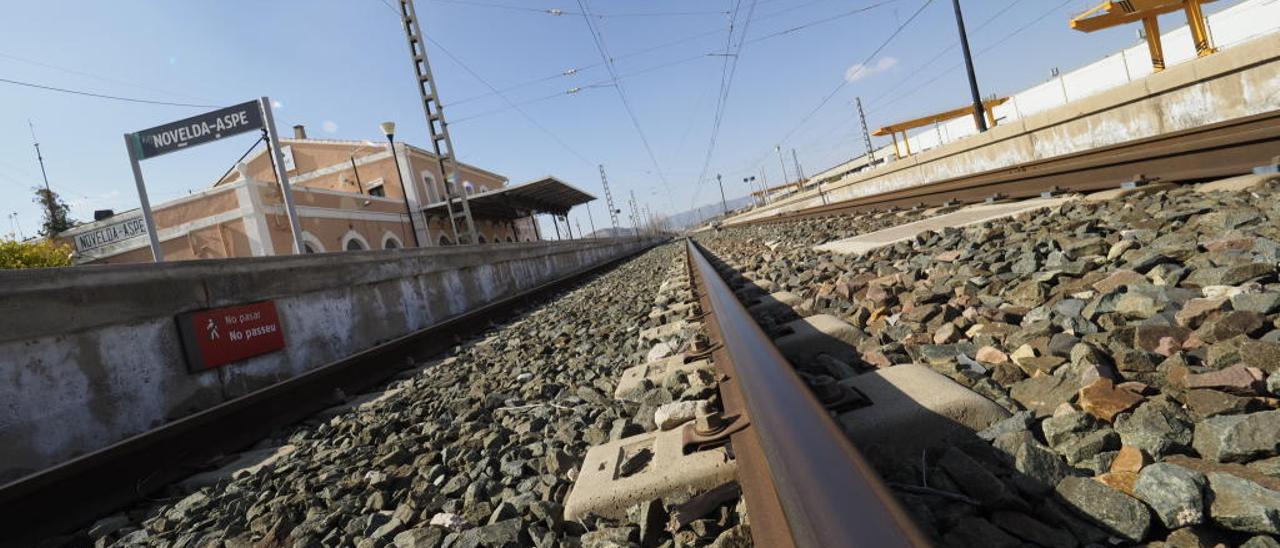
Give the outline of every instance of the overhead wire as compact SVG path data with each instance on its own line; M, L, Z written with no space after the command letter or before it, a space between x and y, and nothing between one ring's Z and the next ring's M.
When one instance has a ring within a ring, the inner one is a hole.
M833 22L899 1L900 0L884 0L880 2L846 11L838 14L791 27L775 32L762 35L754 38L746 43L751 44L789 34L816 26Z
M1066 0L1054 6L1037 17L1020 26L993 43L981 49L974 54L975 58L982 56L1017 35L1023 32L1072 2L1074 0ZM921 83L908 91L896 95L887 101L867 110L872 113L881 111L886 107L917 92L962 66L962 63L957 63L944 70L939 72L933 77Z
M780 144L786 142L792 134L805 124L818 112L838 93L845 87L859 74L911 23L935 0L925 0L919 8L908 18L904 21L876 48L861 62L853 73L842 78L839 84L820 101L818 105L811 110L777 142Z
M205 101L213 101L208 98L181 93L139 84L135 82L126 81L79 70L64 67L7 53L0 52L0 57L14 61L94 79L114 84L180 97L185 97Z
M429 35L424 35L428 41L456 63L474 78L486 87L492 90L525 118L528 122L548 136L559 145L578 159L588 165L597 165L575 149L570 146L558 136L552 132L527 113L523 108L514 104L506 95L496 91L495 87L482 77L468 65ZM393 11L398 17L402 17L401 12L390 4L387 0L378 0L384 5Z
M570 15L583 15L583 12L553 8L542 8L504 4L471 0L431 0L435 2L481 7L546 14L555 16ZM656 17L725 14L720 11L667 11L665 12L638 12L616 13L592 13L592 17L600 18L621 17Z
M753 44L787 35L791 33L874 9L901 0L885 0L877 3L841 13L831 17L815 21L757 37L739 44L739 49L745 44ZM625 79L634 76L686 63L711 56L720 56L725 58L726 64L730 56L713 51L707 53L679 59L644 69L620 75L618 79ZM529 101L536 102L557 98L573 94L569 92L557 92ZM473 116L467 116L466 120L503 112L511 107L502 107ZM492 93L486 93L450 103L455 106L459 104L480 99L492 95ZM611 79L597 81L580 87L582 89L593 87L601 87L605 83L611 82ZM561 76L557 75L528 82L526 84L540 83ZM511 91L525 86L525 84L518 84L499 91ZM603 61L596 65L604 65ZM455 120L455 124L463 120ZM615 60L622 58L614 56Z
M690 204L692 208L707 176L717 143L719 133L739 61L749 28L758 2L754 0L748 10L735 51L731 55L729 51L732 41L736 16L742 0L738 0L734 10L734 17L730 20L728 36L726 43L726 70L722 70L721 88L711 132L710 140Z
M30 82L0 78L0 82L26 87L97 98L126 102L167 106L199 108L219 108L215 105L184 103L144 99L97 93Z
M890 35L884 40L858 65L858 69L852 74L842 78L840 83L824 96L822 100L783 135L776 143L778 147L785 142L824 107L846 86L850 83L850 79L860 73L866 67L906 28L923 13L926 8L932 4L934 0L926 0L908 18L898 25ZM767 150L748 165L756 166L762 163L770 152ZM755 168L740 169L739 172L744 172Z
M868 102L868 106L873 106L887 96L891 94L903 85L954 49L959 46L959 40L952 42L906 76L887 88ZM1023 0L1012 0L1012 1L973 28L969 34L976 34L1017 5Z
M623 85L619 82L613 60L609 55L602 33L596 29L585 0L577 0L579 6L583 13L583 19L591 34L598 52L606 63L606 67L614 83L613 87L619 96L623 106L635 129L655 170L666 191L669 204L674 214L674 207L669 184L665 175L630 103Z
M719 34L723 28L717 28L617 55L611 57L615 61L623 60L655 51L688 43L703 38ZM552 74L513 84L500 89L505 92L564 77L571 77L584 71L603 66L607 63L601 61L577 66ZM846 12L833 17L808 23L755 39L747 43L752 43L779 36L823 23L840 19L869 9L901 0L886 0L865 9L860 8L851 12ZM831 0L816 0L756 17L757 22L780 16L813 4ZM460 104L488 97L493 93L484 93L453 101L452 104ZM766 1L760 1L761 6Z
M924 88L960 67L961 63L956 63L906 92L894 95L892 99L885 103L877 104L880 100L888 96L911 77L904 78L879 95L869 103L868 113L875 113L905 97L909 96ZM1011 31L995 42L979 50L974 56L977 57L994 49L1070 3L1073 0L1066 0ZM1014 0L973 29L975 33L988 25L1006 13L1013 7L1022 1ZM946 53L958 45L958 40L942 50L913 73L912 76L942 57ZM834 131L823 134L822 138L829 137ZM840 124L834 128L838 130L844 125ZM811 144L822 139L815 139Z
M552 132L526 112L523 108L515 104L503 94L499 96L533 125L556 142L563 148L584 163L588 165L597 165L568 144L556 134ZM490 89L494 89L492 85L441 44L429 36L426 37L429 41L462 67L468 73Z
M623 80L640 75L706 58L714 54L706 53L678 59L653 66L618 75L618 79ZM572 95L582 90L612 87L612 78L607 78L587 84L531 100L519 104L523 104L558 98L567 95ZM456 124L464 120L469 120L510 110L511 106L498 108L451 122Z

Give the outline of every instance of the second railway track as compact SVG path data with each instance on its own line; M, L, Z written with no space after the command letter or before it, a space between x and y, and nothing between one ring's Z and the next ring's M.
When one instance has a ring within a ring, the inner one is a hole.
M1259 166L1276 165L1280 156L1280 112L1273 111L1198 127L1021 164L849 199L832 198L832 202L749 219L740 224L764 224L869 211L941 205L947 203L976 203L992 198L1028 198L1047 192L1087 192L1116 188L1124 183L1141 179L1164 182L1194 181L1246 173ZM897 166L890 164L877 171L890 172Z

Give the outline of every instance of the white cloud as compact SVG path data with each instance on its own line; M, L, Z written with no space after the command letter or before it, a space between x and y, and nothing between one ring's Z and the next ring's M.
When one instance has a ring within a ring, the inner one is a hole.
M325 120L322 124L322 128L324 132L331 133L336 133L339 129L338 125L334 122L330 120Z
M850 82L854 82L874 75L888 71L898 64L898 60L893 57L886 57L871 65L864 65L860 63L855 64L848 68L845 73L845 79Z
M279 109L283 108L283 104L278 100L272 100L272 108L275 109Z

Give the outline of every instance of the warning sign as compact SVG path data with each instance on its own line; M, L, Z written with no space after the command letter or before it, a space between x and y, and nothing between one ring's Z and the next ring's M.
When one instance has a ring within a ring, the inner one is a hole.
M176 318L189 370L195 372L214 368L251 357L280 350L284 348L284 339L274 300L255 303L179 314Z

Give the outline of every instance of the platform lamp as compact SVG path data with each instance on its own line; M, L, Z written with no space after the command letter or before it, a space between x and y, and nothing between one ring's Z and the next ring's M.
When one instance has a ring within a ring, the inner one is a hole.
M395 122L388 121L380 124L381 129L388 141L395 168L401 187L410 227L415 247L421 247L416 230L416 226L410 204L406 185L403 177L394 145Z

